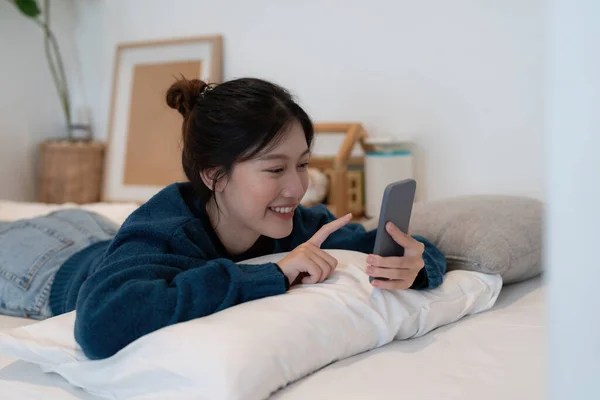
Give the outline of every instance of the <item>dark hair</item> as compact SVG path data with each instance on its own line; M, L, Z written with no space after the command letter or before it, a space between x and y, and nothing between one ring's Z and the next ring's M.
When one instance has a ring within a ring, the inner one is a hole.
M250 159L274 147L281 139L287 128L295 121L299 122L304 131L307 143L310 149L314 134L312 122L307 114L294 100L286 89L267 81L254 78L244 78L228 81L214 86L197 79L188 80L183 78L174 83L167 91L166 102L170 107L178 110L184 117L182 128L183 143L182 160L183 170L196 191L206 202L212 193L201 180L201 171L214 168L216 172L213 182L229 174L236 163Z

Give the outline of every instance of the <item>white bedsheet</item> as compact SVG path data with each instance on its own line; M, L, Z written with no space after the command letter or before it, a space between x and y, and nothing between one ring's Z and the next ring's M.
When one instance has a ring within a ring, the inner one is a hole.
M498 399L546 399L544 375L545 355L544 290L541 277L526 282L505 287L492 310L463 319L456 323L443 327L417 339L393 342L381 348L334 363L276 393L272 398L277 400L316 399L424 399L461 399L465 400ZM50 400L81 399L98 399L70 386L60 376L42 373L37 366L5 358L0 355L0 399L42 398ZM0 329L6 329L32 321L0 316Z
M72 208L80 208L103 215L120 226L128 216L139 207L139 204L131 202L109 203L92 203L80 205L74 203L54 204L49 204L33 202L20 202L4 200L0 200L0 221L12 221L20 219L38 217L57 210Z
M381 348L337 362L283 389L271 398L288 400L305 399L325 399L338 398L346 400L363 399L446 399L478 400L503 399L545 399L545 351L544 290L541 277L536 279L503 288L496 305L488 312L464 318L456 323L438 329L420 338L393 342Z

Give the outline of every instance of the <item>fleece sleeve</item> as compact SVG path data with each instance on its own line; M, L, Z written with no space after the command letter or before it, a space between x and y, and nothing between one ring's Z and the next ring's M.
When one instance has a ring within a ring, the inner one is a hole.
M90 359L102 359L110 356L142 336L169 325L205 316L238 304L260 298L284 293L286 289L284 276L276 264L270 263L255 265L236 264L228 259L205 260L172 253L167 240L159 235L145 234L124 231L119 233L109 248L106 256L94 273L83 284L78 294L76 308L75 338Z

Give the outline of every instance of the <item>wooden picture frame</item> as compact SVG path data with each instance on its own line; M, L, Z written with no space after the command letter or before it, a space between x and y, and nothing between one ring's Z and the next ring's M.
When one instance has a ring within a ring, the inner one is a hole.
M310 167L319 169L329 177L329 188L327 196L327 206L335 216L340 217L352 211L354 218L361 217L364 212L364 202L362 198L362 179L356 188L349 188L351 169L364 169L364 153L367 149L364 139L369 135L360 123L349 123L327 122L327 123L314 123L315 139L315 145L310 161ZM326 135L343 135L336 144L329 142L329 149L319 149L319 139ZM358 199L351 199L350 193L356 191L353 196L358 196Z
M106 202L125 201L145 202L168 184L186 179L181 166L181 115L166 104L165 95L170 85L183 76L188 79L199 78L208 83L220 83L222 79L222 36L216 35L165 40L128 43L121 44L117 47L114 64L111 101L108 130L108 142L103 181L102 200Z

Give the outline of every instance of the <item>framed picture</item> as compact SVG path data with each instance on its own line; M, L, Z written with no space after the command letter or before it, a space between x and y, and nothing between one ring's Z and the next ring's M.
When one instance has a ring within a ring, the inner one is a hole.
M177 111L169 108L165 101L166 91L178 78L201 79L208 83L220 83L222 78L222 36L208 36L122 44L117 47L113 75L113 81L108 133L108 142L105 165L102 201L127 201L144 202L170 183L186 180L181 164L181 131L182 117Z

